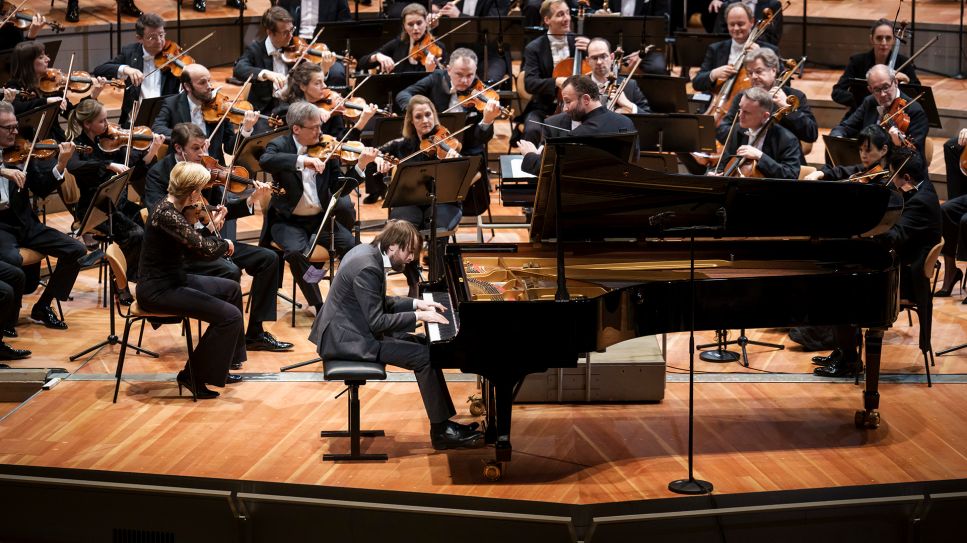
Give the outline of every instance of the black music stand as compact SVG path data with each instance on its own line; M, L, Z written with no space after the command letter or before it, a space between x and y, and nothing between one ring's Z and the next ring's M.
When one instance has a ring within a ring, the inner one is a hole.
M269 142L279 137L290 135L290 129L287 125L273 130L252 136L243 139L234 158L234 165L244 167L251 172L261 172L262 170L259 164L259 160Z
M688 98L686 90L687 79L680 77L652 74L634 74L634 79L647 99L650 109L656 113L688 113Z
M359 87L359 90L352 96L365 99L367 103L373 103L383 107L388 111L403 113L395 104L395 97L397 93L431 74L423 71L405 72L371 75L366 80L366 84ZM361 85L364 78L357 78L357 85Z
M116 209L117 203L127 186L133 170L129 170L113 177L99 186L83 219L77 235L98 231L97 227L106 221L108 225L105 243L109 245L114 242L113 233L113 215ZM138 352L157 358L158 354L140 347L126 343L119 339L116 333L115 316L115 308L113 303L108 302L110 330L106 339L69 357L73 361L89 353L93 352L85 364L93 358L104 346L121 344L121 348L131 348ZM108 265L108 279L110 286L108 290L112 298L116 290L113 271Z
M715 34L680 32L674 33L674 47L676 63L682 67L682 77L689 78L687 69L693 67L701 66L704 60L706 51L711 44L731 38L729 34Z
M403 117L387 117L381 116L374 119L373 146L378 147L401 136L404 119ZM466 124L466 112L452 112L450 113L443 113L438 115L440 123L452 133L456 132L463 128ZM462 143L464 132L456 136L457 140Z
M665 38L668 34L668 20L662 16L634 16L630 17L614 16L590 16L585 19L584 25L585 35L604 38L608 40L613 50L620 45L626 54L632 51L639 51L644 46L653 45L652 52L665 54L666 46Z
M60 104L55 102L38 107L16 116L18 121L19 126L32 128L29 133L24 130L23 135L32 137L34 133L37 133L37 141L47 139L52 128L58 121L60 110ZM43 117L43 125L40 125L41 117Z
M171 96L170 94L153 98L142 98L137 117L134 123L135 126L146 126L150 127L154 124L154 119L158 116L164 100ZM172 145L171 151L174 150Z
M714 119L710 116L679 113L669 114L643 114L627 115L633 122L638 132L641 155L639 165L650 169L672 173L678 173L678 161L666 153L684 153L701 152L710 154L715 152L714 127Z
M326 27L319 39L335 51L348 49L355 58L360 58L361 54L367 54L378 49L400 32L401 24L401 19L385 19L380 18L357 21L344 21L320 23L316 26Z
M823 137L826 153L832 166L842 166L859 163L860 141L855 138L849 138L825 134Z
M437 229L437 206L441 203L463 203L476 174L480 169L481 156L470 156L459 158L421 162L405 162L396 167L394 175L388 186L383 205L384 209L410 205L431 206L429 233L430 238L428 255L430 262L430 281L438 280L439 274L436 250L437 239L442 232L445 236L450 234Z

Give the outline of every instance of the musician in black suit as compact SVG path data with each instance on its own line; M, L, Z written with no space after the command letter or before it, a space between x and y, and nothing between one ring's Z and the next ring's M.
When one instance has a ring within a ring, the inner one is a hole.
M323 123L317 107L307 102L297 102L288 107L287 122L292 132L292 136L281 136L270 142L260 160L260 165L285 191L285 195L274 194L266 216L265 231L269 240L274 241L283 248L285 260L289 262L295 277L309 303L319 309L323 305L318 285L304 281L303 276L310 266L304 254L319 226L331 197L342 185L336 161L325 163L319 158L311 157L306 154L309 146L318 144ZM320 236L315 240L315 244L328 248L333 235L336 252L343 257L355 244L355 239L347 227L336 220L334 232L329 224L324 225ZM361 155L357 168L363 171L375 156L375 150ZM350 172L350 176L359 178L355 169Z
M72 143L62 143L56 164L35 160L31 161L27 173L4 165L0 170L0 260L16 267L22 267L22 259L19 252L20 247L29 248L56 258L58 262L44 290L31 310L31 319L50 328L66 329L68 325L56 316L50 305L54 298L67 301L80 268L78 261L86 252L83 244L66 235L41 223L33 210L30 199L30 193L42 197L53 191L63 180L67 163L75 149ZM18 124L12 105L6 102L0 102L0 149L7 151L15 142Z
M286 9L293 19L296 35L308 42L314 38L319 28L325 23L351 21L352 19L347 0L282 0L276 4ZM343 63L336 62L328 69L327 80L331 86L341 86L346 85L346 71ZM317 43L322 44L326 43L325 36L321 36Z
M780 0L752 0L751 4L754 4L754 21L764 21L767 17L765 10L770 9L772 13L776 14L771 24L767 27L762 35L761 40L772 45L778 46L782 36L783 26L783 15L780 10L782 6ZM713 0L710 4L710 10L719 12L712 32L717 33L728 33L728 25L725 18L727 5L736 3L750 4L750 0Z
M0 27L0 51L5 51L13 48L18 44L24 41L35 39L40 32L47 24L47 19L42 15L38 14L34 14L26 33L15 26L11 24L6 24Z
M901 297L914 300L918 296L930 296L929 285L921 274L919 278L913 276L911 266L925 258L927 253L940 241L942 229L941 209L936 193L931 190L923 190L921 174L923 170L919 155L908 148L895 150L890 160L890 168L893 173L893 185L903 195L904 205L900 218L889 231L874 238L895 250L902 266L900 283ZM817 375L831 377L851 376L863 370L856 343L857 330L853 326L836 327L835 336L839 347L828 356L813 357L813 361L820 366L813 371Z
M426 8L420 4L410 3L401 11L402 27L401 34L386 43L377 50L360 58L358 62L358 67L363 70L379 68L382 73L416 72L421 71L431 72L437 68L437 58L432 54L427 54L422 63L413 58L410 54L413 49L413 43L420 41L429 30L428 15ZM442 43L436 42L442 52L441 58L446 59L446 51Z
M610 43L605 38L595 38L590 41L587 49L588 61L591 67L590 79L598 86L604 102L608 99L605 91L610 82L609 78L611 74L615 56L610 47ZM647 113L651 112L647 99L633 78L619 75L614 83L617 87L625 84L623 91L618 97L614 110L616 113L632 114Z
M575 48L585 51L590 40L582 36L576 38L570 31L571 20L568 3L563 0L544 0L540 11L548 33L533 40L525 46L524 57L521 70L525 72L525 90L533 96L523 113L524 127L523 139L536 144L540 142L542 133L540 126L528 121L543 122L546 117L555 113L557 106L557 89L563 85L565 77L554 77L553 73L556 65L565 59L574 57Z
M760 48L748 55L745 64L752 86L769 91L776 108L787 107L787 96L795 96L799 104L797 109L784 115L778 124L791 132L802 142L812 143L818 139L818 130L816 118L812 112L805 94L801 91L786 85L781 88L775 88L780 65L780 60L773 50L766 48ZM733 101L730 108L716 129L716 136L719 142L724 143L737 114L741 95L737 95ZM800 147L800 161L805 164L805 157Z
M597 10L592 15L598 16L604 13L613 14L629 17L663 17L667 20L671 21L671 0L593 0L590 5ZM658 74L668 74L665 56L661 51L651 51L644 55L639 69L645 73ZM643 51L634 51L626 56L627 63L632 64L637 60Z
M391 220L370 244L359 245L345 256L336 274L328 295L328 302L313 323L310 338L318 347L318 353L326 360L349 359L394 365L414 371L429 422L431 443L435 450L483 446L483 440L475 425L463 425L450 420L456 413L442 371L431 366L429 349L423 338L411 334L418 322L446 324L445 307L436 302L406 297L387 296L385 266L399 271L419 257L422 239L415 227L404 221Z
M8 337L12 338L18 336L15 328L19 315L26 279L24 272L19 267L0 260L0 360L19 360L31 356L31 351L23 349L17 349L5 343L4 338ZM7 364L0 364L0 368L8 368Z
M731 157L741 157L748 161L757 161L757 168L766 178L787 179L797 179L800 171L801 163L801 151L799 140L787 129L769 120L774 108L773 100L769 92L760 88L753 87L745 91L740 101L737 126L723 152L721 167L728 175L732 174L726 169ZM718 171L711 174L723 173Z
M865 78L868 71L874 66L879 64L888 65L892 50L896 42L892 22L886 19L879 19L872 26L870 32L870 42L872 49L866 52L856 54L851 56L844 72L832 89L832 97L834 101L849 108L844 118L848 117L859 105L862 100L857 100L850 90L850 84L852 80ZM903 67L896 75L898 82L905 83L920 84L914 64L910 63ZM908 57L898 52L895 67L899 67L907 62Z
M809 180L848 180L854 175L861 176L855 180L866 183L882 182L890 177L889 166L889 160L894 148L891 139L885 130L877 124L872 124L864 128L858 136L859 146L859 163L834 166L824 165L814 172L807 175L804 179ZM874 169L879 165L880 175L874 175Z
M177 124L187 122L197 125L209 139L208 154L221 163L225 162L224 157L226 153L233 154L236 143L236 133L231 121L226 119L219 124L218 120L211 122L205 120L203 110L214 98L211 74L207 68L199 64L192 64L184 68L180 77L182 92L165 99L152 127L153 132L170 138L173 129ZM258 119L258 112L250 111L245 113L241 129L241 137L249 137Z
M769 47L778 53L777 47L767 42L760 40L751 44L746 44L755 25L751 9L741 3L728 4L724 9L731 39L715 43L709 46L701 67L693 81L693 86L697 91L709 92L713 91L716 85L724 82L735 74L740 68L736 64L745 49L753 50L759 47Z
M455 47L470 48L479 54L481 58L486 58L487 66L481 66L480 77L489 84L498 81L507 75L512 75L510 69L511 61L509 48L505 48L502 55L495 42L483 42L483 36L472 35L478 42L469 42L464 38L457 42ZM458 8L454 2L444 0L434 0L430 7L434 14L447 17L488 17L507 16L508 11L505 0L462 0ZM483 55L486 47L486 56Z
M965 146L967 146L967 129L961 129L958 135L947 140L943 146L943 152L947 175L947 190L948 198L951 199L962 195L967 194L967 176L960 166L960 158L964 151Z
M506 0L478 0L474 1L462 0L457 6L455 2L447 0L432 0L431 7L432 13L439 14L446 17L458 17L462 16L477 17L489 17L506 16L508 11L506 4Z
M152 13L145 13L135 22L136 43L125 45L117 56L111 60L94 68L91 75L109 78L127 78L129 83L124 92L119 123L127 128L133 103L140 98L153 98L178 93L179 81L168 69L155 71L155 56L160 53L166 44L165 21L160 16Z
M633 122L623 115L611 111L603 106L597 85L588 76L572 76L567 78L562 89L563 113L546 118L547 124L560 129L544 127L543 136L573 136L635 132L636 130ZM522 170L536 175L540 167L541 150L528 140L521 140L518 148L524 157L521 166ZM632 155L636 158L639 153L637 138Z

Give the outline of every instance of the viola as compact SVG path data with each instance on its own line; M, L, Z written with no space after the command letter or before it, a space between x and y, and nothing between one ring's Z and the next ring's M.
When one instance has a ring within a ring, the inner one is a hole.
M482 113L489 100L494 100L499 102L500 97L498 92L491 88L487 89L479 79L475 79L473 84L469 88L464 91L458 91L457 96L458 102L462 102L464 107L474 109ZM501 105L500 110L500 118L505 119L513 117L514 111Z
M196 61L190 56L187 55L177 56L182 54L182 49L178 44L170 40L166 40L164 46L160 52L156 54L154 60L156 68L169 71L174 77L180 77L184 68ZM176 59L169 63L170 59Z
M850 176L847 180L866 184L879 180L879 178L890 173L889 171L882 167L881 163L876 163L872 166L864 171L858 172Z
M181 210L182 214L191 225L198 222L205 226L209 225L211 221L212 213L218 210L218 206L207 204L201 199L186 206Z
M7 19L5 24L13 26L22 31L28 30L36 13L33 9L17 9L12 15L10 11L15 9L15 6L9 2L3 2L1 18ZM52 29L56 34L64 31L64 27L55 21L47 20L46 25Z
M65 86L72 92L80 94L84 94L90 91L94 85L94 80L88 72L82 71L72 71L69 78L64 73L61 69L49 68L40 78L38 82L38 87L42 93L49 95L59 94L64 91ZM125 81L117 79L110 79L106 84L113 87L121 89L125 89Z
M209 171L211 176L210 180L205 186L206 189L216 186L225 186L229 192L237 194L245 192L246 190L255 186L255 181L249 177L249 173L247 169L241 166L234 166L230 169L222 165L214 158L204 154L201 158L201 162ZM273 194L282 195L286 194L283 188L273 186L272 190Z
M437 125L429 132L421 137L420 144L420 149L430 156L442 160L446 158L450 150L452 149L458 152L461 150L461 143L455 138L451 134L447 128L442 125Z
M97 144L100 149L105 152L110 153L127 146L129 138L132 143L132 148L141 151L147 150L151 145L154 139L154 134L151 129L145 126L133 126L133 135L131 129L125 129L114 123L109 123L107 131L97 138Z
M900 97L896 97L893 101L888 109L884 114L884 120L887 124L891 123L898 128L901 132L906 133L909 128L910 120L910 116L904 111L908 105L906 100Z
M429 55L432 55L438 65L442 66L443 49L435 41L431 33L428 31L424 33L423 37L413 43L410 52L409 57L413 59L418 63L425 66Z
M48 160L59 154L59 144L53 139L48 139L39 141L35 144L32 152L30 152L31 142L23 138L18 137L12 147L4 152L4 162L12 164L21 164L25 162L28 155L41 160ZM94 150L89 146L79 144L75 146L75 152L83 154L91 153Z
M210 123L217 123L228 110L227 119L235 125L241 125L246 112L255 110L250 102L242 100L237 101L232 106L232 99L225 95L216 92L213 98L208 102L202 105L202 112L205 122ZM280 118L259 113L258 117L265 120L271 128L279 128L286 123Z
M339 93L327 88L323 90L323 96L313 104L334 114L341 114L348 119L355 119L359 117L365 109L367 105L365 99L358 97L354 97L344 100ZM375 111L379 115L390 117L395 117L397 114L378 108Z

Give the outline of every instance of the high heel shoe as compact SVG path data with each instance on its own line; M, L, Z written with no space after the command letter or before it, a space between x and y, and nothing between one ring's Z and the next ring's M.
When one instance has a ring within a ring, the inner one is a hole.
M209 389L203 384L196 385L190 381L186 372L182 371L177 375L176 379L179 389L179 396L181 396L183 387L194 393L197 399L210 399L218 397L219 393Z
M135 5L134 0L116 0L121 13L128 16L135 17L139 17L144 13Z
M964 277L963 272L959 268L955 268L955 272L953 275L953 280L948 288L942 288L934 293L934 297L949 297L951 294L954 287L957 286L962 285L962 281ZM945 283L947 282L945 277Z

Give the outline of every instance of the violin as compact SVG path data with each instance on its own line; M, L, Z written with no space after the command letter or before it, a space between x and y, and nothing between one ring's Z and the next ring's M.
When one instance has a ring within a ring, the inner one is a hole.
M438 45L429 31L427 31L420 40L415 41L412 45L410 52L409 57L413 59L418 63L425 66L429 55L433 56L438 66L442 66L443 49Z
M4 152L4 162L12 164L20 164L25 162L28 155L41 160L48 160L59 154L59 144L53 139L48 139L39 141L35 144L32 152L30 152L31 142L23 138L18 137L15 141L14 146ZM75 146L75 152L83 154L91 153L94 150L89 146L79 144Z
M22 31L28 30L36 13L34 10L26 9L17 9L9 2L3 2L1 18L6 18L7 20L5 24L9 24ZM47 20L46 25L56 33L64 32L64 27L55 21L51 20ZM11 16L11 9L16 9L14 13Z
M751 177L764 178L765 176L757 169L757 160L748 160L744 157L734 156L730 158L723 175L727 177ZM778 123L788 114L797 110L799 106L799 99L794 95L789 95L786 100L787 106L778 108L763 125L758 133L757 138L761 138L765 135L770 124Z
M227 119L235 125L241 125L244 117L247 111L254 111L254 108L250 102L242 100L237 101L232 106L232 99L223 94L216 92L211 100L202 105L202 112L205 122L210 123L217 123L228 110ZM286 123L280 118L259 113L258 117L267 121L268 125L272 128L279 128Z
M489 100L494 100L499 102L499 92L491 88L486 88L483 83L479 79L475 79L473 84L466 90L457 92L457 98L465 107L474 109L482 113ZM500 110L500 118L505 119L513 117L514 111L501 105Z
M283 61L289 64L295 63L300 57L310 62L320 63L324 53L330 51L326 44L317 43L314 47L310 48L308 42L297 36L293 36L289 44L283 47L281 51ZM355 65L355 59L349 55L341 55L333 53L333 57L348 65Z
M200 223L204 226L209 226L212 214L218 210L218 206L208 204L201 200L186 205L181 211L182 214L190 224Z
M425 135L421 137L420 144L420 149L430 156L441 160L446 159L451 149L459 152L461 149L461 143L453 137L447 128L442 125L438 125Z
M38 87L42 93L49 95L58 94L64 91L65 86L72 92L80 94L84 94L90 91L94 85L94 80L88 72L82 71L72 71L69 78L64 73L61 69L49 68L39 80ZM106 84L113 87L121 89L125 89L125 81L117 79L110 79Z
M884 115L883 120L879 123L881 127L885 128L890 125L895 126L900 132L900 145L907 148L916 150L916 146L910 139L906 137L906 133L909 128L910 122L910 116L904 111L910 106L922 97L925 93L922 93L912 100L908 101L900 97L895 98Z
M130 137L133 149L144 151L150 147L154 139L154 133L146 126L134 126L132 135L132 130L122 128L117 124L113 123L109 123L107 131L97 138L97 144L100 149L106 153L110 153L127 146Z
M318 144L309 147L306 154L315 158L324 158L332 153L337 156L344 165L353 166L358 162L359 156L365 149L364 143L357 141L348 141L340 144L333 136L326 134L322 134ZM378 152L377 156L385 161L395 165L400 161L395 157Z
M847 180L866 184L877 181L880 176L889 175L889 171L882 167L881 163L876 163L872 166L864 171L858 172L850 176Z
M170 40L166 40L164 46L160 52L155 55L154 61L156 69L168 70L175 77L179 77L186 66L196 62L191 56L186 55L178 56L182 54L182 49L178 44ZM170 59L176 59L169 63Z
M323 98L313 103L318 107L326 110L332 113L341 114L348 119L355 119L361 116L367 105L365 99L358 97L354 97L344 100L339 93L327 88L323 90ZM377 107L376 113L383 116L391 117L395 117L397 114L378 108ZM337 109L337 105L342 107Z
M246 190L255 186L255 181L249 177L249 173L247 169L241 166L233 166L230 171L227 167L221 165L215 158L204 154L201 158L201 162L209 171L211 176L209 181L204 188L209 189L215 186L225 186L229 192L237 194L245 192ZM280 187L273 186L272 189L273 194L284 195L285 191Z

